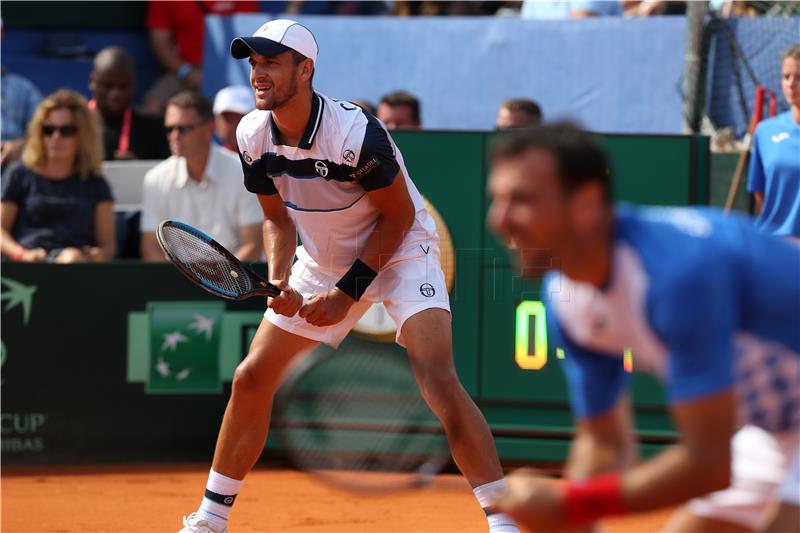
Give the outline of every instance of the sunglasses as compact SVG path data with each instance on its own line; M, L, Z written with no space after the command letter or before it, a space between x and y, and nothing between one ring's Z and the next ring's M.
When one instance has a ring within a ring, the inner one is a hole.
M183 135L188 133L198 126L198 123L193 125L181 125L169 126L165 125L164 128L168 136L170 134L175 130L177 130L179 134Z
M43 134L48 137L53 135L57 131L61 137L72 137L76 135L77 131L77 127L74 125L65 125L61 126L49 125L43 125L42 130Z

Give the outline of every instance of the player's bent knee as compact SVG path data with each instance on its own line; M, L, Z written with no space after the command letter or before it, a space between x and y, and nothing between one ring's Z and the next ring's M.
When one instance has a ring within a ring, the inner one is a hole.
M256 394L260 396L273 393L277 388L277 384L266 378L255 370L253 366L246 359L235 370L232 383L233 394Z

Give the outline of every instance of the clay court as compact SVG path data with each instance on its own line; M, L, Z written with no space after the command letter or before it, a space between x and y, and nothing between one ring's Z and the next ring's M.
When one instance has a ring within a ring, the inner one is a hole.
M2 480L2 532L7 533L141 533L178 531L181 514L195 510L207 477L207 467L197 465L176 467L133 466L4 468ZM486 522L466 482L460 476L449 474L439 476L427 489L375 496L357 496L332 489L303 474L289 470L260 468L249 475L230 522L230 533L310 532L481 532L486 530ZM657 532L669 513L661 512L606 522L606 532Z

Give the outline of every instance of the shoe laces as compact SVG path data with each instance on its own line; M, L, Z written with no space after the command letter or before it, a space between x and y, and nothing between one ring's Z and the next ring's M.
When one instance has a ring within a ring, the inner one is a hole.
M190 527L198 533L216 533L216 532L205 519L201 519L195 511L189 515L183 517L183 525L186 527Z

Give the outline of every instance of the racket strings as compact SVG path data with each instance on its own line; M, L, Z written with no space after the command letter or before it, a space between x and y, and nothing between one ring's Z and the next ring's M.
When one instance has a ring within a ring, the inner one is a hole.
M170 226L163 228L162 237L166 242L173 257L179 261L184 268L188 270L204 283L232 294L243 294L253 289L254 287L250 277L240 264L231 261L214 247L182 229Z

